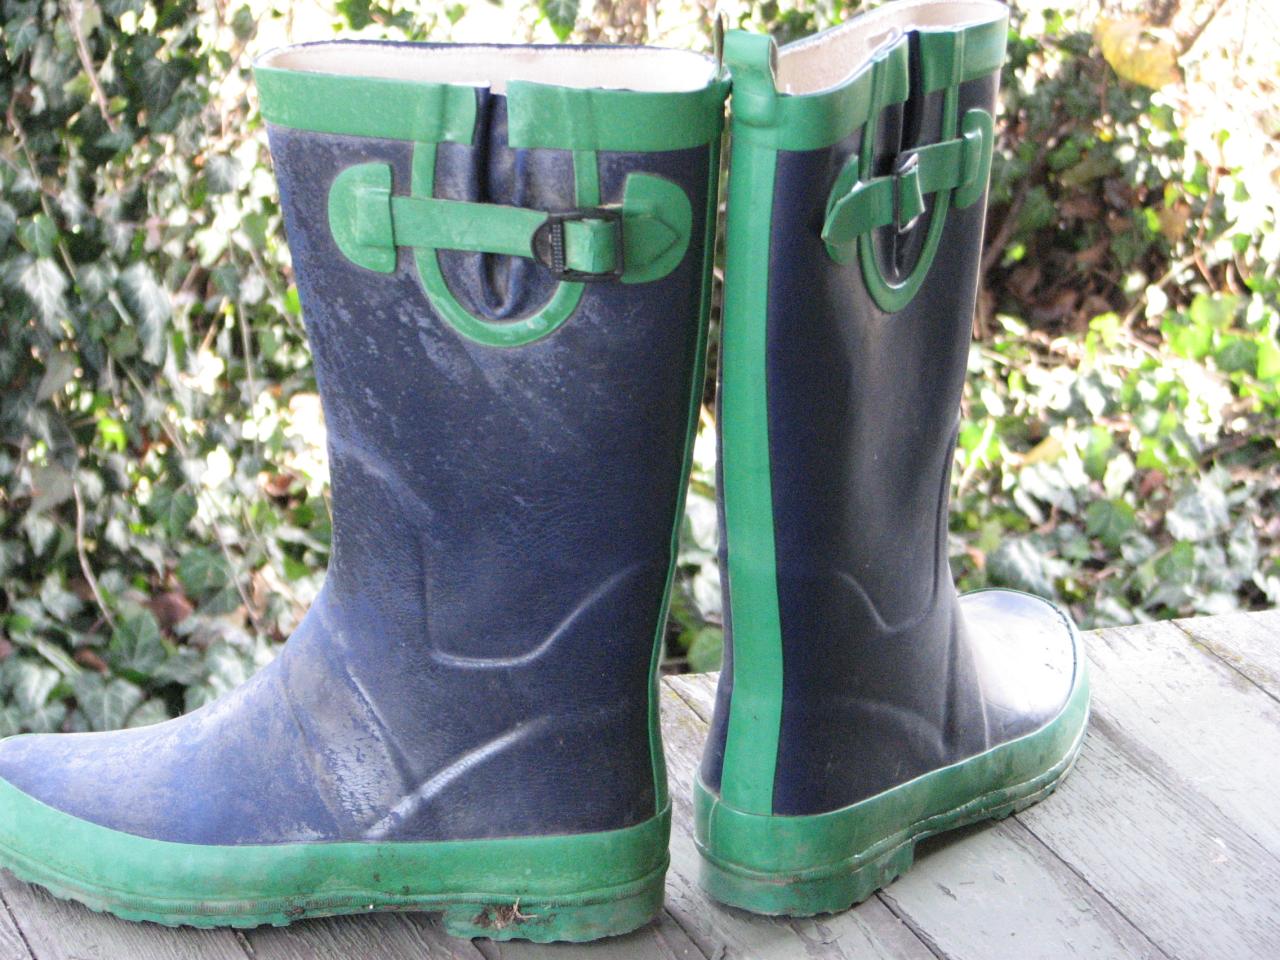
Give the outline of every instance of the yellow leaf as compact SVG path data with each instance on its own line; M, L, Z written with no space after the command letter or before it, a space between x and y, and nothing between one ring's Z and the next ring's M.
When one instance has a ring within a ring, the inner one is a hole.
M1115 19L1100 17L1094 29L1094 37L1106 61L1123 80L1154 89L1179 81L1180 76L1177 66L1178 50L1167 32L1158 30L1137 19Z
M1022 466L1028 466L1042 462L1051 462L1059 458L1064 452L1063 444L1057 437L1051 434L1043 439L1022 458Z

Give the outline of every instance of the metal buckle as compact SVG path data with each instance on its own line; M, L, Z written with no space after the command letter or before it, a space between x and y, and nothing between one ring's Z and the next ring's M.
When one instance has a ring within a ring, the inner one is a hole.
M923 211L917 214L907 221L903 223L902 214L903 185L906 178L917 171L919 163L918 153L912 152L905 155L900 156L895 163L892 175L893 179L893 199L894 225L898 234L903 234L911 230L923 215ZM920 195L918 179L915 185L915 194Z
M624 272L624 243L622 210L618 208L598 207L558 212L549 212L546 219L534 232L531 243L533 258L545 267L559 280L579 282L603 282L621 278ZM608 272L596 273L571 269L566 266L565 223L582 221L599 220L612 223L615 236L615 258L614 269Z

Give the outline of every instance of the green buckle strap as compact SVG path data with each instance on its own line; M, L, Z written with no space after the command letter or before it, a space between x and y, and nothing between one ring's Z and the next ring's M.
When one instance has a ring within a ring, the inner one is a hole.
M954 207L965 208L977 200L990 172L993 129L990 115L980 110L970 110L962 121L962 137L917 148L902 155L891 174L843 186L843 193L834 191L822 232L822 238L829 247L844 251L859 236L879 227L894 225L901 231L908 230L925 211L924 195L955 190L952 200ZM835 259L847 259L849 252L842 256Z
M626 282L642 282L663 276L678 264L689 242L691 207L682 189L664 179L640 173L628 176L623 205L553 213L517 207L427 197L397 196L391 193L391 167L373 162L350 167L336 177L329 194L330 225L337 245L352 262L378 272L394 271L396 246L488 253L536 259L560 279L586 282L619 278Z
M442 320L468 339L489 346L513 347L531 343L553 333L576 309L586 282L616 280L627 284L648 282L666 276L683 261L689 246L693 222L691 202L681 185L654 174L634 173L626 177L621 205L601 205L596 158L592 151L573 151L576 210L558 212L434 198L435 144L415 144L410 196L393 195L391 165L365 162L345 169L333 180L328 198L329 227L337 247L351 262L378 273L394 273L400 246L412 249L423 292ZM530 315L511 320L497 320L475 315L451 290L440 267L438 253L445 250L525 257L542 264L560 281L548 301Z
M890 175L873 177L874 122L884 107L907 100L910 79L905 54L909 40L906 35L899 36L873 58L870 83L871 99L861 145L838 176L830 194L821 236L831 258L842 264L859 259L868 291L881 309L890 314L899 311L915 296L932 264L950 207L968 208L982 196L989 178L994 137L992 116L984 110L971 109L957 120L960 85L997 69L1004 53L1003 19L967 29L918 31L921 55L920 91L925 94L943 91L941 141L902 151ZM935 196L926 236L915 264L906 277L894 282L885 275L870 239L871 230L892 225L904 233L926 212L926 196Z

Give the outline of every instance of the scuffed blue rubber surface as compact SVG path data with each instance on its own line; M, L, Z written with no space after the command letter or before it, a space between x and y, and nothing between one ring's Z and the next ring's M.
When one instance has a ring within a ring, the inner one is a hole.
M342 839L463 839L607 830L635 824L657 813L648 724L650 662L667 573L675 507L680 488L704 263L696 242L673 274L649 284L589 284L576 312L550 337L519 348L495 348L468 341L431 313L408 250L401 250L395 274L381 275L348 263L330 239L326 210L328 187L340 169L363 162L391 163L397 192L408 192L412 144L275 129L269 131L291 250L329 432L334 544L324 589L280 657L238 690L189 716L148 728L108 733L24 736L0 743L0 777L53 807L102 825L157 839L206 844L240 844ZM441 148L436 195L558 209L574 207L571 154L560 151L510 151L505 145L505 99L478 92L482 131L476 145ZM441 257L451 288L472 311L498 320L536 309L552 290L544 271L530 263L451 253ZM702 237L710 151L704 148L665 153L599 155L602 200L620 203L625 174L644 171L669 178L687 190L694 212L693 237Z

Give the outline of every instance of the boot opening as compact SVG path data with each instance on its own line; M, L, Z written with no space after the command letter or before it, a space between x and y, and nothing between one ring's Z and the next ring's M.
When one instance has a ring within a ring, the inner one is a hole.
M526 81L567 87L628 90L644 92L681 92L702 90L715 78L715 62L700 54L669 49L607 46L444 45L349 41L327 41L288 47L269 52L259 62L260 66L304 72L476 86L503 93L510 81Z
M837 87L860 72L869 64L874 53L897 36L915 30L954 29L999 19L1007 14L1006 5L992 0L904 0L859 16L844 26L786 46L779 51L776 81L779 91L790 94L811 94Z

